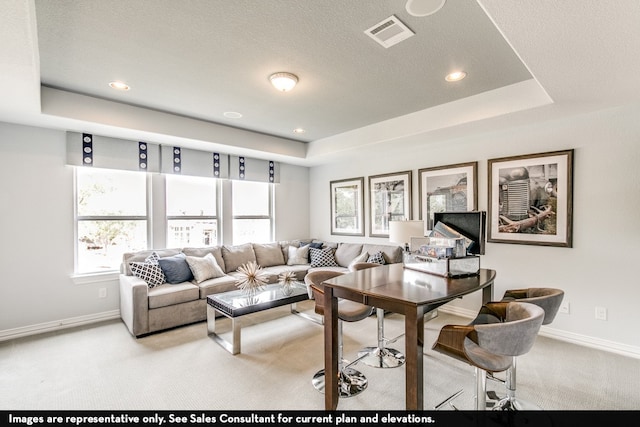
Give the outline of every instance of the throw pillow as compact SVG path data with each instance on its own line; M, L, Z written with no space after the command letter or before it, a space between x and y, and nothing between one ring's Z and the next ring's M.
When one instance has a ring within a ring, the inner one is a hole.
M371 263L386 264L386 262L383 254L380 250L370 256L367 260L367 262Z
M190 281L194 279L192 272L186 260L186 256L183 252L176 255L168 257L159 258L158 262L166 278L166 281L171 284L175 284Z
M255 255L257 263L262 267L267 267L272 266L281 265L285 264L284 256L279 243L273 243L261 244L253 243L253 248Z
M312 248L322 249L323 245L323 242L306 242L302 241L301 243L300 241L299 247L307 246L311 249ZM307 263L311 263L311 257L309 252L308 256L308 260Z
M288 246L288 256L287 265L299 265L308 264L309 262L308 255L309 257L309 251L310 247L307 245L302 247Z
M350 262L348 266L349 270L351 271L354 264L362 262L366 262L368 260L369 256L367 252L363 252L363 253L359 255Z
M336 263L334 255L334 250L331 248L320 249L314 248L309 249L311 256L311 267L336 267L340 266Z
M144 280L147 284L149 288L153 288L166 282L166 278L158 262L159 258L156 252L152 252L152 254L147 257L144 262L131 262L130 265L131 270L134 275Z
M224 276L225 274L221 267L220 268L213 254L209 253L203 257L198 257L186 256L186 260L192 272L195 279L198 284L205 280Z

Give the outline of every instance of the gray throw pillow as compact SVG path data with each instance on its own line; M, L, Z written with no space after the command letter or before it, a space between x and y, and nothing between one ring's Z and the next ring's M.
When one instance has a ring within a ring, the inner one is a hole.
M183 252L169 257L159 258L158 262L166 278L166 281L171 284L176 284L193 280L194 277L190 268L186 260L186 256Z

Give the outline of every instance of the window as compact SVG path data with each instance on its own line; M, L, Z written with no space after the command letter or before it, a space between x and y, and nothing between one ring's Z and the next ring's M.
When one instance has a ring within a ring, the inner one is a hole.
M272 219L273 205L273 184L257 182L241 181L232 181L232 188L233 235L233 244L235 245L249 242L266 243L273 240L273 223Z
M147 190L147 173L78 167L76 171L76 234L77 238L76 253L76 273L92 273L119 270L123 253L147 249L148 233Z
M195 247L212 246L218 244L217 196L217 179L175 175L166 175L166 182L167 241L167 247Z

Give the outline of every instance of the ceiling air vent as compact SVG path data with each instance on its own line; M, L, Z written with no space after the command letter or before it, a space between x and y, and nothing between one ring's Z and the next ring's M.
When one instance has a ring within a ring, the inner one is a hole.
M384 20L363 32L384 47L388 48L416 34L411 30L394 15Z

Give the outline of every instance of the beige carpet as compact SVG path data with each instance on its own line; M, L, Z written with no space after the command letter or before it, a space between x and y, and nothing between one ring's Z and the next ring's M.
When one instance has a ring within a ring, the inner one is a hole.
M138 339L133 338L119 320L0 343L0 410L323 410L325 397L311 386L311 377L323 364L322 326L288 313L288 306L251 316L242 331L242 353L233 357L208 337L205 322L179 328ZM640 410L640 361L539 336L532 351L518 359L518 396L549 410ZM467 391L454 402L461 409L472 409L473 368L427 349L425 357L425 410L430 408L461 387ZM376 369L358 363L357 367L369 378L369 388L357 396L339 401L338 410L404 410L404 368ZM345 358L353 357L359 348L376 343L376 318L372 317L360 322L344 324ZM445 323L468 323L467 319L441 314L426 324L425 337L429 348L441 327ZM385 318L386 335L391 337L403 331L403 316L392 314ZM503 384L489 381L487 386L502 395ZM311 301L299 304L299 309L312 311ZM393 347L402 350L405 342L401 338Z

